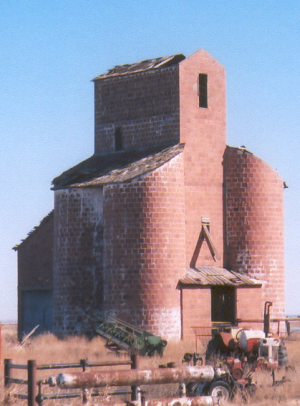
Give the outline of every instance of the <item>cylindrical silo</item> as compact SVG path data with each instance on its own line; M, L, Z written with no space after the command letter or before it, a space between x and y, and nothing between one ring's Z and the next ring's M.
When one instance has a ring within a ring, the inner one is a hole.
M226 266L230 269L245 272L250 276L263 280L263 301L273 301L272 317L284 317L284 220L283 197L283 181L276 171L262 160L242 148L227 147L224 157L224 171L225 235Z

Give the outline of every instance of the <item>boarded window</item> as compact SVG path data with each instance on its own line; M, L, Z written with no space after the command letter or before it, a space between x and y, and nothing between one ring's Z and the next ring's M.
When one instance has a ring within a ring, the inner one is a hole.
M116 129L115 127L115 151L119 151L123 149L122 132L122 131L121 127L117 127Z
M207 108L208 106L207 87L207 74L200 73L199 76L199 107Z

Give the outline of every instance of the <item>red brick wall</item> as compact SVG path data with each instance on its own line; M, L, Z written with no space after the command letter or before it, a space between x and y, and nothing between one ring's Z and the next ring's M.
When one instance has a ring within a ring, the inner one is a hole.
M184 272L185 260L184 244L185 240L184 217L183 170L181 154L143 178L119 185L104 186L104 235L105 253L104 262L105 308L107 313L155 334L161 335L167 338L180 338L181 329L180 312L180 293L177 287L178 280Z
M266 281L263 287L261 310L265 301L273 301L272 313L273 317L284 317L284 224L283 201L283 182L279 175L267 164L252 154L244 152L239 149L227 147L224 158L225 178L226 211L227 225L226 223L227 266L232 269L245 272L252 276Z
M103 298L102 293L103 249L103 233L102 188L78 188L76 189L68 189L55 191L55 222L54 231L55 235L54 254L54 332L60 335L69 334L76 334L87 331L91 328L89 323L86 319L86 314L92 317L101 315Z
M182 297L181 296L182 316L182 338L187 339L195 339L195 327L199 327L196 332L199 334L210 334L211 330L210 328L211 324L211 291L210 287L198 287L183 288L181 291Z
M195 338L195 332L198 334L199 338L204 340L208 338L206 335L211 333L211 287L190 286L190 287L182 289L182 296L181 300L182 312L182 331L184 339L190 339ZM262 303L262 286L256 286L254 287L236 287L236 315L237 319L250 320L258 319L263 320ZM238 325L241 327L257 329L262 329L263 325L260 323L254 323L246 322Z
M96 80L95 85L95 153L115 150L114 139L116 127L122 127L123 149L131 149L150 145L179 142L179 101L178 64L176 66L122 76Z
M236 289L237 311L237 319L250 320L263 320L262 293L262 286L257 286L255 287L239 287ZM256 329L263 329L263 325L260 323L253 323L247 322L245 323L239 324L239 327L249 328Z
M205 242L202 247L199 254L197 264L223 266L223 211L222 194L223 172L222 162L226 141L226 112L225 89L225 69L205 51L201 50L180 63L179 73L180 77L180 142L186 143L184 151L185 181L185 192L186 206L185 210L186 222L186 253L187 263L191 262L201 229L201 217L210 216L210 231L217 250L220 255L220 260L215 264ZM208 108L199 108L198 73L206 73L208 77Z

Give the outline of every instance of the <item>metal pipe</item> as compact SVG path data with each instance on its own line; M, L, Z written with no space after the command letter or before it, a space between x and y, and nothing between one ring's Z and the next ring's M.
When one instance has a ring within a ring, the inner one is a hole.
M16 364L10 363L10 369L22 369L27 370L28 366L29 365L21 364Z
M139 386L137 386L133 385L132 387L131 385L131 400L134 401L141 401L141 395ZM131 369L134 370L139 369L140 359L139 360L139 355L135 354L132 354L131 357Z
M125 370L113 371L91 372L85 372L69 374L65 373L59 374L57 378L57 385L61 388L68 389L97 387L114 386L126 386L156 384L177 383L202 382L211 381L214 377L214 371L213 366L201 366L203 367L192 366L172 368L161 368L150 370Z
M14 378L10 378L9 381L9 383L23 384L26 385L28 384L28 380L24 379Z
M76 363L72 364L71 363L67 364L48 364L36 366L38 370L55 369L77 368L82 368L83 365L80 363ZM94 367L101 366L99 367L110 366L131 365L132 361L128 360L129 361L109 361L98 363L92 363L86 362L86 366L90 367ZM27 368L26 364L24 369L28 369Z
M143 404L143 406L216 406L220 403L215 403L211 396L199 396L201 397L183 398L176 398L156 399L146 400ZM141 406L140 402L134 401L128 402L120 401L118 402L110 402L100 403L97 405L116 406Z
M186 398L164 399L154 399L146 401L145 402L145 406L210 406L214 405L213 397L209 396L201 396L199 397Z

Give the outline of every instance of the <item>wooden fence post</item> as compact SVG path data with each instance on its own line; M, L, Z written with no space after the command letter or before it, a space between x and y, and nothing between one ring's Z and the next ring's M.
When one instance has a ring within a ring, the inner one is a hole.
M28 360L27 368L28 378L28 406L35 406L37 393L37 368L36 361L34 360Z
M88 402L90 399L90 391L89 393L88 389L84 388L82 391L82 394L83 404L89 403ZM88 363L88 360L86 359L81 359L80 361L80 365L82 366L83 373L84 372L86 371L86 367Z
M4 386L7 387L9 386L11 375L11 370L10 365L12 362L12 360L10 359L4 359Z
M86 370L86 366L88 365L88 360L86 359L82 359L80 360L80 364L82 367L83 372L87 371Z

